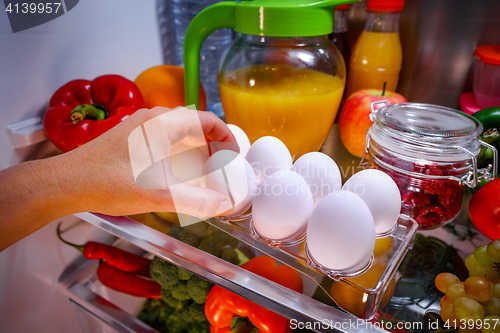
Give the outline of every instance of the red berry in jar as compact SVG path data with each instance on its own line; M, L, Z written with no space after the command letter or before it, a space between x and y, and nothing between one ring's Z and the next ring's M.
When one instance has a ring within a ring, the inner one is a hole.
M393 105L387 105L373 112L374 122L367 134L369 167L381 169L394 179L401 193L402 203L401 213L411 216L419 225L419 230L428 230L437 228L453 220L461 211L464 186L474 187L473 174L480 175L482 170L478 170L476 157L481 147L479 138L483 127L475 118L455 110L435 105L412 103L400 103Z

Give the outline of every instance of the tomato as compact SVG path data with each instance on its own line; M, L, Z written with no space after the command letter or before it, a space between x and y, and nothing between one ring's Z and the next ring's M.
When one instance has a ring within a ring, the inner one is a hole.
M469 205L469 215L474 226L485 236L492 240L500 239L500 179L496 179L491 181L480 188L473 196Z

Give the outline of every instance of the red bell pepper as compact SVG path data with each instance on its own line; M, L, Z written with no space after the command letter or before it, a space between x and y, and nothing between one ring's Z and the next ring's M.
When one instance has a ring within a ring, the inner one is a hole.
M470 201L468 209L470 218L472 222L479 232L480 232L491 240L495 240L500 238L500 178L488 182L484 185L475 193Z
M144 107L144 102L141 92L133 82L119 75L103 75L91 81L85 80L72 80L57 90L50 100L49 107L44 116L43 123L46 135L56 146L64 152L72 150L94 139L110 129L139 109Z
M219 286L214 286L211 290L207 298L205 305L205 313L211 325L211 333L249 332L270 333L282 333L291 331L288 319L277 314L263 307L249 301ZM292 268L286 265L278 266L275 260L266 256L261 256L252 259L240 267L300 293L302 292L302 280L300 274Z

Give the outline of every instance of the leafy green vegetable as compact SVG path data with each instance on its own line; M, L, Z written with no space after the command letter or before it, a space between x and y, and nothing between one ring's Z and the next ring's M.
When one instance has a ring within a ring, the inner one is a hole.
M210 238L206 238L199 244L198 248L204 251L217 257L220 257L221 255L223 245L218 237L208 237Z
M197 276L192 276L194 277L187 282L187 289L191 297L196 303L201 304L205 303L208 296L209 292L213 285L209 282Z
M184 280L186 281L190 279L193 275L194 274L180 267L177 267L178 272L178 276L180 280Z
M189 282L183 281L179 281L179 282L171 287L170 290L172 296L180 301L190 300L188 299L192 298L188 292L187 283Z
M196 322L200 322L207 321L204 310L204 305L195 303L191 303L188 308L188 312L190 317Z
M231 263L235 265L238 265L240 262L239 256L235 249L234 249L230 247L224 247L221 252L221 259L222 259Z
M150 271L152 279L159 283L163 287L168 287L174 285L179 282L178 272L176 266L158 257L155 257L152 262L150 266Z
M190 327L190 329L189 333L210 333L210 325L207 320L207 322L200 322L195 324Z
M185 330L190 331L185 328L187 328L188 325L175 315L171 313L164 321L164 326L167 330L162 330L162 332L175 333L181 333L187 331Z
M166 304L173 308L177 308L181 302L181 301L176 298L173 297L169 289L162 288L161 293L162 298Z
M162 286L161 292L162 300L146 300L142 310L138 317L143 321L160 332L177 333L210 333L210 326L204 312L204 304L213 285L202 278L186 270L176 266L156 256L150 266L151 277ZM237 239L216 228L205 223L201 222L185 227L173 226L168 235L234 264L240 264L240 258L248 260L242 252L235 250L239 243Z

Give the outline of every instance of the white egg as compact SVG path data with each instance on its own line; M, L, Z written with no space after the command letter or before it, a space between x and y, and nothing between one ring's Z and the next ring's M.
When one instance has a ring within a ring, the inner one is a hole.
M232 216L242 214L251 206L253 198L257 191L255 175L249 163L239 154L230 150L222 150L213 154L206 163L203 169L204 176L201 184L205 187L216 191L223 194L232 199L234 206L234 211L229 215Z
M252 214L253 223L256 230L259 234L267 238L277 240L281 240L292 237L300 237L305 233L307 222L313 208L313 202L312 195L306 182L300 175L293 171L289 170L282 170L273 174L264 181L258 189L258 192L253 201Z
M360 269L368 263L373 252L375 244L375 229L373 219L369 209L362 199L351 192L340 190L331 193L321 199L314 209L310 217L307 229L307 247L310 254L319 264L330 269L343 271Z
M203 167L208 158L208 150L203 149L203 147L195 147L177 152L173 152L169 158L171 174L182 182L194 186L199 186Z
M289 170L292 166L292 158L290 153L285 144L277 138L269 136L265 136L255 141L250 148L246 156L246 158L254 170L257 181L257 186L260 186L265 179L274 173L281 170Z
M346 181L342 189L350 191L358 195L366 203L370 210L374 220L376 232L379 235L389 232L396 225L401 209L401 195L398 187L392 178L384 172L374 169L365 169L355 174Z
M302 176L308 184L312 194L315 206L321 198L334 191L342 189L342 178L339 168L333 159L324 153L316 152L311 152L300 157L293 165L292 169Z
M245 157L251 145L248 137L244 131L239 127L235 125L231 124L227 124L228 127L234 135L240 149L240 154L244 157Z

